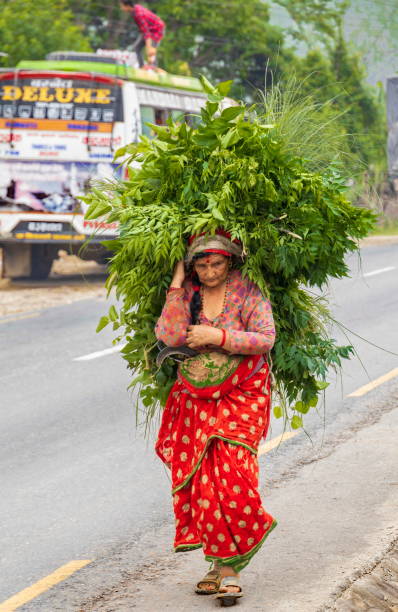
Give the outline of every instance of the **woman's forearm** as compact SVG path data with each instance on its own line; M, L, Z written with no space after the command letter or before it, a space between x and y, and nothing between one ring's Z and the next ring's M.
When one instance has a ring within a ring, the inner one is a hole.
M232 330L228 330L226 334L226 341L224 347L229 353L248 355L263 354L269 351L273 347L275 339L275 333L272 329L265 333L261 332L251 332Z
M187 328L190 323L190 318L186 308L186 304L184 300L185 292L184 288L171 288L168 293L164 307L155 328L155 333L157 338L162 341L168 346L178 346L186 343L187 335Z
M271 350L275 341L275 327L270 302L263 297L258 289L254 288L251 294L245 299L241 314L241 319L245 326L246 331L230 330L228 333L228 349L231 353L248 355L263 354Z

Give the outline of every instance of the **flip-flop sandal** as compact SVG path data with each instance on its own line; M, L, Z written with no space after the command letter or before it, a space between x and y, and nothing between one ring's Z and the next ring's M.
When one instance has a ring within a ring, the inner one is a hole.
M205 595L214 594L218 592L221 581L221 576L219 568L213 566L206 574L197 584L195 590L197 594ZM201 585L205 583L214 585L214 588L201 588L200 584Z
M222 578L219 589L230 586L237 587L241 590L239 592L223 591L219 590L219 592L214 597L219 600L221 606L231 606L236 604L237 599L243 596L243 592L241 587L239 583L239 579L235 577L231 576L227 576Z

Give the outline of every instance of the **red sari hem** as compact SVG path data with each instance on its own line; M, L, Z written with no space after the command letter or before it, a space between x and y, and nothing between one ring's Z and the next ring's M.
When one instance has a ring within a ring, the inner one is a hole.
M221 565L227 565L232 567L234 571L238 573L244 569L248 565L252 558L259 550L272 531L277 526L278 522L274 519L272 523L269 528L258 543L252 547L249 551L241 555L236 555L224 558L217 557L210 555L205 554L205 561L217 561Z

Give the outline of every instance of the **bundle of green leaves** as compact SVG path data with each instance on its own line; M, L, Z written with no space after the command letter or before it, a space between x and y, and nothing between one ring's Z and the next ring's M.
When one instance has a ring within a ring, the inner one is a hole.
M197 129L170 121L167 126L151 126L157 137L153 141L142 135L139 143L133 143L118 151L117 155L127 160L129 179L104 185L87 195L87 219L100 218L120 224L120 238L104 244L113 251L106 285L109 291L115 286L120 305L119 311L112 305L108 315L101 318L98 331L110 322L119 334L115 341L126 343L122 353L134 375L130 387L138 387L138 397L147 422L158 412L176 378L176 364L168 359L159 370L155 361L158 352L154 328L161 311L176 262L184 257L189 235L223 228L242 241L246 255L241 266L242 274L254 281L271 301L277 330L277 341L271 353L275 390L282 401L273 409L276 417L284 416L293 428L302 427L302 415L316 405L330 367L340 368L342 358L349 358L352 346L339 346L329 333L329 313L320 291L331 278L345 277L348 271L344 255L358 248L358 239L366 235L375 221L369 210L352 206L344 196L346 179L339 173L331 137L326 141L329 122L317 123L314 116L324 116L318 109L294 102L291 96L273 92L260 109L239 104L225 105L230 82L214 87L202 78L209 99L201 112L201 124Z

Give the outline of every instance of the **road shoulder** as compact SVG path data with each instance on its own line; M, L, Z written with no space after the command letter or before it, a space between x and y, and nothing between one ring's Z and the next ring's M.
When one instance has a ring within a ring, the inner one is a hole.
M381 559L398 535L396 523L396 510L398 502L396 438L398 434L398 407L381 415L379 420L364 428L323 456L316 456L297 473L296 477L265 493L264 498L265 507L278 519L279 525L243 575L246 596L239 604L240 611L307 612L331 609L350 585L369 569L370 560ZM200 551L175 555L166 554L171 542L171 526L166 526L157 533L156 550L148 551L148 562L113 589L109 589L93 600L87 600L77 609L82 612L115 610L122 612L135 608L143 612L151 612L160 608L187 611L199 609L210 610L218 606L211 598L200 598L193 593L193 585L205 568ZM390 398L397 407L396 395Z
M371 562L365 567L348 583L347 587L342 589L341 595L329 606L324 609L339 612L355 612L359 610L376 610L382 612L398 612L398 539L395 539L386 552L381 558L377 558Z

